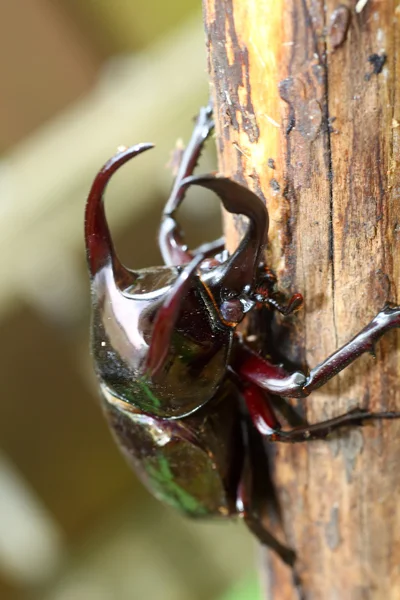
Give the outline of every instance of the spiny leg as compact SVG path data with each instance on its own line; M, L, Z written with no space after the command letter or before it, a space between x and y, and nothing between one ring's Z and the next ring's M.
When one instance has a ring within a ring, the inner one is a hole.
M371 321L367 326L350 341L313 369L308 376L301 372L287 373L282 367L274 365L254 352L242 342L238 346L233 366L236 373L246 380L272 393L285 397L305 397L325 383L364 353L373 351L376 343L380 337L393 328L400 327L400 307L387 304Z
M294 294L289 300L287 304L283 305L275 299L274 289L276 282L276 276L268 267L263 264L259 265L259 272L257 276L257 284L251 296L261 308L264 304L270 306L285 316L289 315L298 309L303 304L303 296L299 293Z
M308 394L322 385L364 353L368 352L374 353L375 344L384 334L392 329L400 326L400 307L388 304L386 304L382 310L375 316L367 326L350 341L323 362L310 371L310 373L303 388L304 393Z
M280 542L263 524L261 516L252 509L250 499L247 494L248 491L245 486L245 482L242 480L238 490L237 503L237 507L247 526L256 537L262 545L264 545L276 552L283 562L289 566L293 567L296 559L296 555L294 551ZM244 468L247 472L251 468L246 460Z
M269 297L260 300L260 303L269 305L276 310L282 314L282 315L287 316L294 312L300 307L303 302L303 298L301 294L297 293L290 298L288 303L285 305L280 304L275 298Z
M204 256L199 254L181 271L168 293L163 303L159 309L155 318L151 340L147 357L145 370L150 376L154 376L162 367L169 348L171 336L174 330L180 311L183 299L192 285L192 280L194 275Z
M261 435L270 441L286 442L290 443L303 442L327 438L329 434L338 429L347 426L362 426L366 420L372 420L395 419L400 418L400 412L379 412L371 413L365 410L359 408L355 408L343 414L328 420L283 431L279 422L275 416L273 409L267 395L255 385L249 384L243 388L243 394L250 417L254 425Z
M266 528L263 522L263 514L267 513L277 525L280 520L280 513L278 501L269 471L268 458L262 440L247 418L243 418L243 435L245 444L245 457L242 474L237 493L237 511L243 518L247 526L256 537L262 545L266 546L275 552L280 558L292 570L293 583L299 598L303 598L300 579L295 566L296 558L296 552L277 539L277 537Z
M175 219L175 214L184 198L187 189L181 186L181 181L192 174L196 166L205 142L214 127L214 122L212 116L212 106L210 102L207 107L201 108L190 140L183 154L176 178L171 193L164 209L159 234L159 245L165 264L170 265L179 265L188 263L192 260L193 254L189 252L184 240L179 226ZM219 248L221 244L221 239L213 243ZM214 249L212 245L208 248L208 253L212 253Z
M260 498L257 483L254 479L254 469L251 458L259 461L259 456L252 456L250 459L250 450L246 449L247 454L245 460L241 480L237 492L237 508L238 512L243 518L246 524L252 532L262 544L267 546L275 551L286 564L292 567L294 565L296 558L295 552L283 544L269 531L263 525L260 512L256 506L257 502L262 502L266 498Z

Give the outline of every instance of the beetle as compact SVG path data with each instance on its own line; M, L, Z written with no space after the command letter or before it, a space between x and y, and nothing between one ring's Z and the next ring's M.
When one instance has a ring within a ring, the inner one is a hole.
M178 172L163 213L158 242L166 265L137 271L127 269L120 261L114 249L104 210L103 195L110 178L126 162L152 148L152 144L140 144L120 151L106 163L95 179L87 200L85 218L85 241L91 282L92 308L91 346L105 414L118 445L143 482L156 497L193 517L241 515L260 542L273 548L285 562L294 567L295 552L276 539L263 525L261 518L263 503L270 492L263 441L299 442L325 438L337 427L363 424L365 420L399 418L399 412L370 413L359 408L320 423L303 425L283 430L273 408L271 395L301 399L321 386L362 354L373 349L375 343L385 332L400 325L400 307L389 303L350 341L307 374L297 371L289 373L257 352L236 329L247 314L268 306L287 314L298 308L303 300L300 294L295 294L285 308L277 301L274 292L275 278L263 262L263 249L267 243L268 213L265 205L253 192L231 179L217 175L193 175L201 151L213 128L212 106L200 110L190 142L183 154ZM236 251L229 255L221 238L190 252L176 218L176 213L190 185L206 188L217 194L227 212L248 217L248 227Z

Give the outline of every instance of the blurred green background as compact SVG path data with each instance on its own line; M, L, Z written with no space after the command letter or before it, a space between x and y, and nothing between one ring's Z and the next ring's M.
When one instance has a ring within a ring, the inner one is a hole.
M240 523L192 523L157 503L142 489L114 446L99 409L88 349L89 290L85 267L82 230L84 200L97 169L123 144L154 141L157 147L121 172L109 188L107 210L118 250L126 265L137 268L161 262L155 239L159 218L173 178L167 164L178 137L187 140L197 108L207 101L208 87L200 0L11 0L0 1L0 217L1 270L0 307L2 395L0 401L0 600L258 600L259 592L256 580L253 541ZM220 235L219 207L215 199L193 193L180 212L192 245ZM201 168L214 170L216 163L211 142Z

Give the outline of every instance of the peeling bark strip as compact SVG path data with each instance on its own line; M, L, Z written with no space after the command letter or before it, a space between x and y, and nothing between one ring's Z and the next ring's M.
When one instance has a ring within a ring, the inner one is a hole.
M358 331L387 300L400 302L400 0L369 0L358 13L355 0L203 0L221 172L243 181L267 201L271 225L267 260L278 276L280 290L288 293L299 291L305 295L305 309L284 322L283 328L272 327L267 350L305 368L315 366ZM348 431L330 441L292 446L275 446L275 481L280 495L285 531L277 532L297 550L307 600L400 599L400 423L391 422ZM399 336L393 332L377 346L377 358L364 357L300 405L311 423L331 417L357 405L376 410L400 408L400 369ZM288 572L268 552L264 561L271 565L267 598L295 599ZM236 245L241 224L227 219L226 229L230 248Z
M218 68L218 86L216 90L219 104L225 107L225 123L230 124L238 132L239 128L246 133L250 142L256 142L259 137L259 131L253 107L251 101L251 90L249 76L249 56L247 47L241 46L236 32L233 8L233 0L228 0L223 3L216 3L214 19L210 25L209 36L218 41L220 48L220 58ZM236 115L236 111L240 111L240 115ZM227 131L228 137L224 139L230 139Z

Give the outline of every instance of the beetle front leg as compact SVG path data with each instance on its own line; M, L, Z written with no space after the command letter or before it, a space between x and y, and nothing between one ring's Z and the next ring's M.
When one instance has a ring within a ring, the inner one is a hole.
M369 352L374 353L374 348L377 341L387 332L392 329L400 326L400 307L388 304L386 304L384 308L377 314L365 328L350 341L323 362L311 370L303 387L303 392L307 395L312 391L319 388L326 382L364 353Z
M297 397L301 391L307 379L305 375L301 372L288 373L283 367L274 364L265 358L261 357L242 341L240 341L235 349L232 367L232 369L238 377L273 394L284 397Z
M212 114L212 106L210 102L207 107L201 108L189 143L183 153L178 172L170 195L166 205L163 211L163 215L159 233L159 245L165 264L170 265L181 265L190 262L194 254L190 253L185 243L179 226L175 219L175 214L184 198L186 191L181 185L182 180L193 174L205 142L213 129L214 125ZM208 252L214 252L214 246L221 247L221 240L217 240L214 244L209 245Z
M364 353L373 351L376 343L380 337L393 328L400 327L400 307L387 304L371 321L365 328L350 341L313 369L308 376L300 372L289 374L281 367L273 365L268 361L262 358L242 343L239 346L234 366L234 371L248 381L272 393L285 397L305 397L320 387Z

